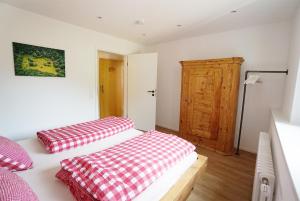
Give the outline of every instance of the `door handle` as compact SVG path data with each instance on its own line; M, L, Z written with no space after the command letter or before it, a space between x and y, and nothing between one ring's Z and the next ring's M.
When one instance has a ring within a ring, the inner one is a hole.
M155 96L155 91L157 90L149 90L146 92L152 93L152 96Z

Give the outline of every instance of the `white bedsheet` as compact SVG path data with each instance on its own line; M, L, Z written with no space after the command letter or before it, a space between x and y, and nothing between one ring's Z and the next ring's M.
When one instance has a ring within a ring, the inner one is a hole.
M33 168L29 170L18 172L18 175L22 177L31 187L41 201L71 201L75 200L68 188L68 187L55 177L55 174L60 170L60 161L64 159L91 153L96 152L120 143L126 140L142 134L142 132L134 129L131 129L100 141L98 141L79 147L61 152L60 153L50 154L46 152L42 144L35 138L19 141L17 142L26 149L33 161ZM190 156L186 157L183 161L172 168L143 192L134 200L139 201L151 201L160 200L164 194L168 192L172 185L174 185L179 178L185 171L186 169L190 167L197 158L197 155L194 151Z

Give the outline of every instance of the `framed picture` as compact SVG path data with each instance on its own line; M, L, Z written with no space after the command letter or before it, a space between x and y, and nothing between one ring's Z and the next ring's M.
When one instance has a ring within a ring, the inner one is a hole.
M15 76L33 76L54 77L65 77L65 51L63 50L49 48L19 43L13 42L13 52L14 60Z

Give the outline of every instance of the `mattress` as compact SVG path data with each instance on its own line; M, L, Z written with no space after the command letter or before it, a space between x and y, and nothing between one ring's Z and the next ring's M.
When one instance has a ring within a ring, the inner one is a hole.
M42 144L35 138L18 141L19 144L26 149L33 161L33 168L29 170L18 172L16 173L20 176L29 184L40 200L47 201L71 201L75 200L68 187L55 177L55 174L60 170L60 161L64 159L86 154L88 154L105 149L137 136L144 133L135 129L130 129L105 139L98 141L79 147L62 152L53 154L47 153ZM147 188L145 191L135 198L135 201L151 201L160 200L176 182L180 177L197 159L197 154L194 152L174 166L166 173Z

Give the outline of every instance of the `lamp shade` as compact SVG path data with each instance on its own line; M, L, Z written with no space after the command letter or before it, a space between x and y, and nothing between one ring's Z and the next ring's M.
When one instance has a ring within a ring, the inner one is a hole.
M249 85L249 84L253 85L257 83L258 81L259 83L260 76L256 74L254 74L250 75L247 79L248 80L245 80L244 84Z

